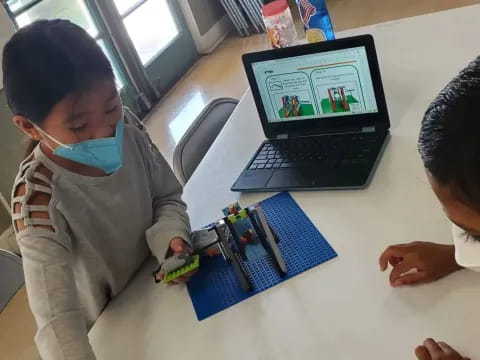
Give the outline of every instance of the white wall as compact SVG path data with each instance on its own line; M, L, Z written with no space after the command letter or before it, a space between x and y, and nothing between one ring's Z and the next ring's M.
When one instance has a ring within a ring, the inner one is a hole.
M201 54L209 54L221 43L232 29L232 25L228 16L220 5L215 2L219 0L207 0L210 2L206 2L203 0L179 0L179 3L182 10L198 51ZM203 13L194 12L194 10L198 10L199 8L203 10ZM196 21L200 19L201 25ZM191 7L191 4L195 4L195 7Z
M14 27L8 16L7 12L6 11L2 5L0 5L0 55L4 45L10 38L14 32ZM0 89L4 88L3 87L3 78L1 69L1 65L0 68Z

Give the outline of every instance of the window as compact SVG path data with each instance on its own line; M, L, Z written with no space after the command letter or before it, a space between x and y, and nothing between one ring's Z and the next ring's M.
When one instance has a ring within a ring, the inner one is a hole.
M147 65L151 61L179 34L179 30L167 1L163 0L114 0L118 10L124 22L125 27L139 55L143 65Z
M69 20L85 29L91 36L95 38L111 62L116 78L118 89L124 88L125 81L122 75L118 64L115 60L114 55L108 47L103 34L97 26L84 0L3 0L11 16L19 28L26 26L37 20L44 19L52 19L59 18ZM119 2L128 2L125 0L119 0Z

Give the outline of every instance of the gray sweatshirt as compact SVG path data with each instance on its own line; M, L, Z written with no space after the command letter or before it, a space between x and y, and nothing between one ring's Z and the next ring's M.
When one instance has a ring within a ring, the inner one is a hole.
M182 189L167 163L152 143L145 132L132 125L126 125L124 143L124 163L121 169L107 177L87 177L65 170L45 156L39 147L22 163L15 184L12 204L14 209L14 228L17 221L24 223L25 229L15 228L22 256L29 302L38 326L38 331L35 338L38 349L43 360L88 360L96 359L87 337L88 331L110 300L121 291L151 252L161 261L164 259L170 240L178 236L189 242L190 227L185 205L181 200ZM48 206L31 203L36 194L48 195L49 202ZM16 190L25 183L26 194L20 196Z

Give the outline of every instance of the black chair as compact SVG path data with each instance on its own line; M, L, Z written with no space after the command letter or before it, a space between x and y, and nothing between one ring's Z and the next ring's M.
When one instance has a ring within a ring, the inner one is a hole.
M173 169L180 182L184 185L190 178L226 123L239 101L232 98L219 98L209 103L183 136L175 149L173 159Z
M13 253L0 249L0 312L3 311L6 306L11 299L24 284L24 276L21 258Z

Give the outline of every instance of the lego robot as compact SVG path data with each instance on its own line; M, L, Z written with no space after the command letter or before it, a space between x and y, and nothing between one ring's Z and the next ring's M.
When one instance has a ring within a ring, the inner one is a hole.
M200 256L214 256L221 255L232 267L242 289L247 292L252 291L252 285L243 263L251 260L256 254L263 257L266 252L273 266L282 277L286 275L287 268L278 245L279 240L268 222L260 205L251 206L243 209L236 203L223 210L225 217L201 230L194 233L194 254L182 254L166 259L159 269L153 275L158 283L157 274L161 271L165 274L163 281L167 283L199 267Z
M280 276L285 276L287 272L287 268L278 245L278 239L266 218L260 205L252 206L242 209L236 204L230 207L230 209L224 218L216 223L210 226L209 231L214 231L218 238L218 247L225 260L229 262L232 266L239 283L243 290L248 292L252 290L251 282L243 265L245 261L249 261L248 252L248 246L258 243L265 251Z

